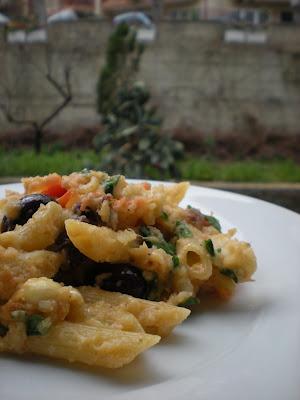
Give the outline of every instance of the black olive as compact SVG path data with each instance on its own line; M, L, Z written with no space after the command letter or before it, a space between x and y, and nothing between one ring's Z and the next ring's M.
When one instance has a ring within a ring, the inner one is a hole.
M101 224L101 220L100 217L97 212L93 210L89 207L86 207L84 211L80 210L80 204L77 204L73 210L75 214L79 216L80 221L85 222L90 224L99 226Z
M140 298L146 298L149 291L148 283L144 278L141 271L137 268L130 265L105 263L98 263L85 256L71 243L65 233L47 250L57 251L64 250L67 262L60 269L53 279L58 282L76 287L84 285L95 285L96 281L100 281L99 286L103 289L109 291L114 291ZM102 279L101 274L105 274Z
M139 269L134 267L130 265L115 265L109 264L109 268L101 268L107 271L103 271L111 273L101 281L101 274L99 275L101 282L100 281L100 286L103 290L119 292L130 295L134 297L145 298L147 294L147 288L148 286L146 281L143 277L142 273Z
M100 218L96 211L93 210L89 208L86 208L82 213L82 215L86 217L88 223L94 225L99 225L100 223Z
M47 250L55 252L58 252L62 250L66 247L72 244L68 236L66 231L64 229L64 231L60 233L53 244L47 247Z
M65 265L63 265L53 279L58 282L62 283L76 287L83 285L95 285L96 276L101 272L101 264L98 263L90 259L81 253L79 251L70 241L67 244L65 240L63 248L66 253L66 259L67 261ZM63 245L63 238L61 243Z
M0 228L0 233L4 233L5 232L14 230L16 224L10 218L6 216L3 216L3 217Z
M41 204L45 205L50 202L55 200L52 198L46 195L42 194L31 194L25 196L20 199L20 212L19 216L15 222L16 224L20 225L24 225L33 215L39 208Z

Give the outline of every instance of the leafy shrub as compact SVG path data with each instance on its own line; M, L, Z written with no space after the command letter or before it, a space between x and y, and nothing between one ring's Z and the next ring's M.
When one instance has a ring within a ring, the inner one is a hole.
M122 173L130 177L149 177L162 178L180 175L175 162L183 157L183 145L166 135L161 134L162 119L158 117L156 108L149 105L150 93L144 83L137 80L136 75L139 68L141 57L143 53L143 48L136 40L136 32L123 24L117 27L110 37L106 54L106 63L102 70L98 84L97 110L102 114L103 131L95 137L94 144L97 150L102 152L102 158L99 167L111 173Z

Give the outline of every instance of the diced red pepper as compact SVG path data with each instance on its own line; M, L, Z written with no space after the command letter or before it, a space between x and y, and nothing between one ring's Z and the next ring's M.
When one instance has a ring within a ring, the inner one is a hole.
M57 202L64 208L65 208L67 204L70 200L72 196L72 194L73 194L71 190L69 190L65 192L62 196L57 199Z
M67 190L60 185L58 184L54 184L56 185L52 185L44 189L43 189L41 193L47 195L51 197L58 198L59 198L64 195L67 191Z
M61 176L57 175L47 182L44 183L41 188L40 193L47 195L51 197L58 198L64 195L67 191L66 189L62 187L62 180Z

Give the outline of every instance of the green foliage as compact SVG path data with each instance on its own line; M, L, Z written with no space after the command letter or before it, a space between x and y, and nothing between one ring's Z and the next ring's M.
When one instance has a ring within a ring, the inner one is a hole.
M218 181L241 182L300 182L300 165L290 160L257 161L231 162L222 162L198 158L187 156L186 161L177 163L177 167L180 171L183 179L195 181L207 181L211 180ZM3 177L44 175L54 171L62 174L66 174L76 171L81 171L84 167L91 168L101 160L105 155L100 156L92 151L82 150L60 151L49 152L45 150L37 155L31 150L26 149L10 150L5 150L0 148L0 176ZM257 176L257 170L262 171L258 180Z
M92 151L84 151L80 150L48 152L45 148L44 152L35 155L34 150L22 149L7 151L0 149L0 176L27 176L44 175L53 172L57 172L61 174L68 174L74 171L79 171L86 167L90 168L93 165L99 160L99 155L97 155Z
M104 131L97 135L94 141L95 148L102 151L104 155L98 168L106 171L112 174L121 173L129 177L156 177L160 178L177 177L181 174L176 166L176 160L183 158L183 145L166 135L161 135L161 127L162 119L158 117L156 108L149 105L150 93L145 84L136 80L136 73L139 68L143 47L137 43L135 31L123 24L117 27L110 37L106 54L106 63L102 70L98 84L98 99L97 104L98 112L102 114L102 120L104 127Z
M198 181L216 181L239 182L300 182L300 165L291 160L285 160L257 161L251 160L239 161L221 162L213 160L208 160L194 157L190 157L185 161L180 163L179 167L181 170L183 179Z
M106 63L102 69L100 75L97 85L97 109L100 114L105 115L109 114L114 107L118 90L119 88L124 86L132 75L132 73L138 71L139 61L144 49L142 44L138 44L135 39L136 34L134 30L131 30L127 24L119 24L110 36L106 52Z

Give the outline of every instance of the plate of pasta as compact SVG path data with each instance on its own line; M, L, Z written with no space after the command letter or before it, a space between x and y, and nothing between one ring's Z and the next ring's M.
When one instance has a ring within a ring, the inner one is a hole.
M2 399L53 399L97 399L103 395L110 399L170 398L174 399L197 398L205 399L299 399L299 346L300 324L298 295L300 283L299 257L296 250L300 247L300 216L277 206L247 197L221 191L191 186L187 182L169 183L128 180L122 175L110 176L103 171L84 170L64 176L54 173L44 176L24 178L20 184L1 186L0 192L0 394Z

